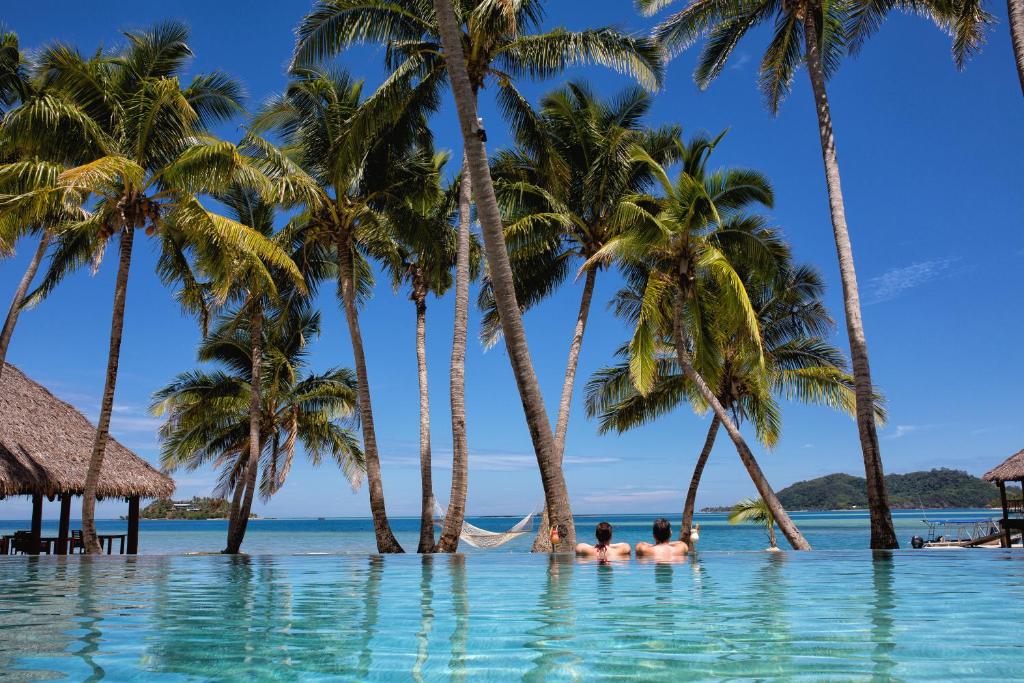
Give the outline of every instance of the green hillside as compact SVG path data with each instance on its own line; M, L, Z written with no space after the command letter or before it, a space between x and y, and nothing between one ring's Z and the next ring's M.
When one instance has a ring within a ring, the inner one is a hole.
M962 471L943 468L910 473L886 475L891 507L898 509L925 508L956 508L999 506L998 491L995 485ZM778 496L784 507L790 510L831 510L861 508L867 505L865 478L838 473L807 481L798 482L778 492Z
M140 513L142 519L214 519L227 518L229 511L229 503L221 498L195 497L187 501L173 501L169 499L159 499L146 506Z

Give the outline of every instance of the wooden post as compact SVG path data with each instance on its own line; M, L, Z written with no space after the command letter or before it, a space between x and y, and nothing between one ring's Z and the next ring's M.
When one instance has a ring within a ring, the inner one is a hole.
M138 545L139 511L139 506L140 500L138 496L129 498L128 526L127 541L127 554L137 555Z
M1002 512L1002 541L1001 546L1004 548L1009 548L1011 538L1008 523L1009 516L1008 511L1008 503L1005 485L1005 481L999 480L998 485L1000 493Z
M61 505L56 554L62 555L67 554L69 541L70 511L71 513L71 494L65 494L61 496Z
M41 539L41 533L42 513L43 499L41 494L33 494L32 499L33 507L31 525L31 544L28 554L35 555L39 554Z

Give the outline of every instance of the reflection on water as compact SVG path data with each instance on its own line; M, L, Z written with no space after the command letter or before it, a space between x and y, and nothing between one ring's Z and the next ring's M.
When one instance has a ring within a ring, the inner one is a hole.
M304 678L451 680L588 680L599 676L659 680L726 678L808 678L899 680L953 678L1006 679L1019 677L1019 626L1024 620L1024 554L1007 551L943 553L703 553L683 564L578 563L568 556L299 557L11 558L0 559L0 670L6 680L285 680Z

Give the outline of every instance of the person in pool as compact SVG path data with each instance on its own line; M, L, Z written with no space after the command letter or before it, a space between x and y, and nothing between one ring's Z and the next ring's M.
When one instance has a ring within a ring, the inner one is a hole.
M660 518L654 521L652 532L655 543L651 544L644 542L638 543L636 549L637 557L649 558L660 561L669 561L688 554L689 546L684 541L670 541L672 533L670 524L665 518Z
M608 522L600 522L597 526L595 532L597 542L594 546L583 542L576 545L576 555L583 557L591 557L603 562L611 559L629 557L632 549L628 543L611 543L613 528Z

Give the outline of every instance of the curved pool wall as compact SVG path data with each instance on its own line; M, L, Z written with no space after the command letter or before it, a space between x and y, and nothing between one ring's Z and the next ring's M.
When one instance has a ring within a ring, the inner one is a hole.
M12 557L0 559L0 670L5 680L463 680L592 680L606 678L673 681L718 679L909 680L1009 680L1023 676L1021 630L1024 619L1024 552L982 551L841 551L810 553L702 552L680 564L642 564L635 560L608 565L576 562L573 558L523 554L404 556L357 555L291 556Z

